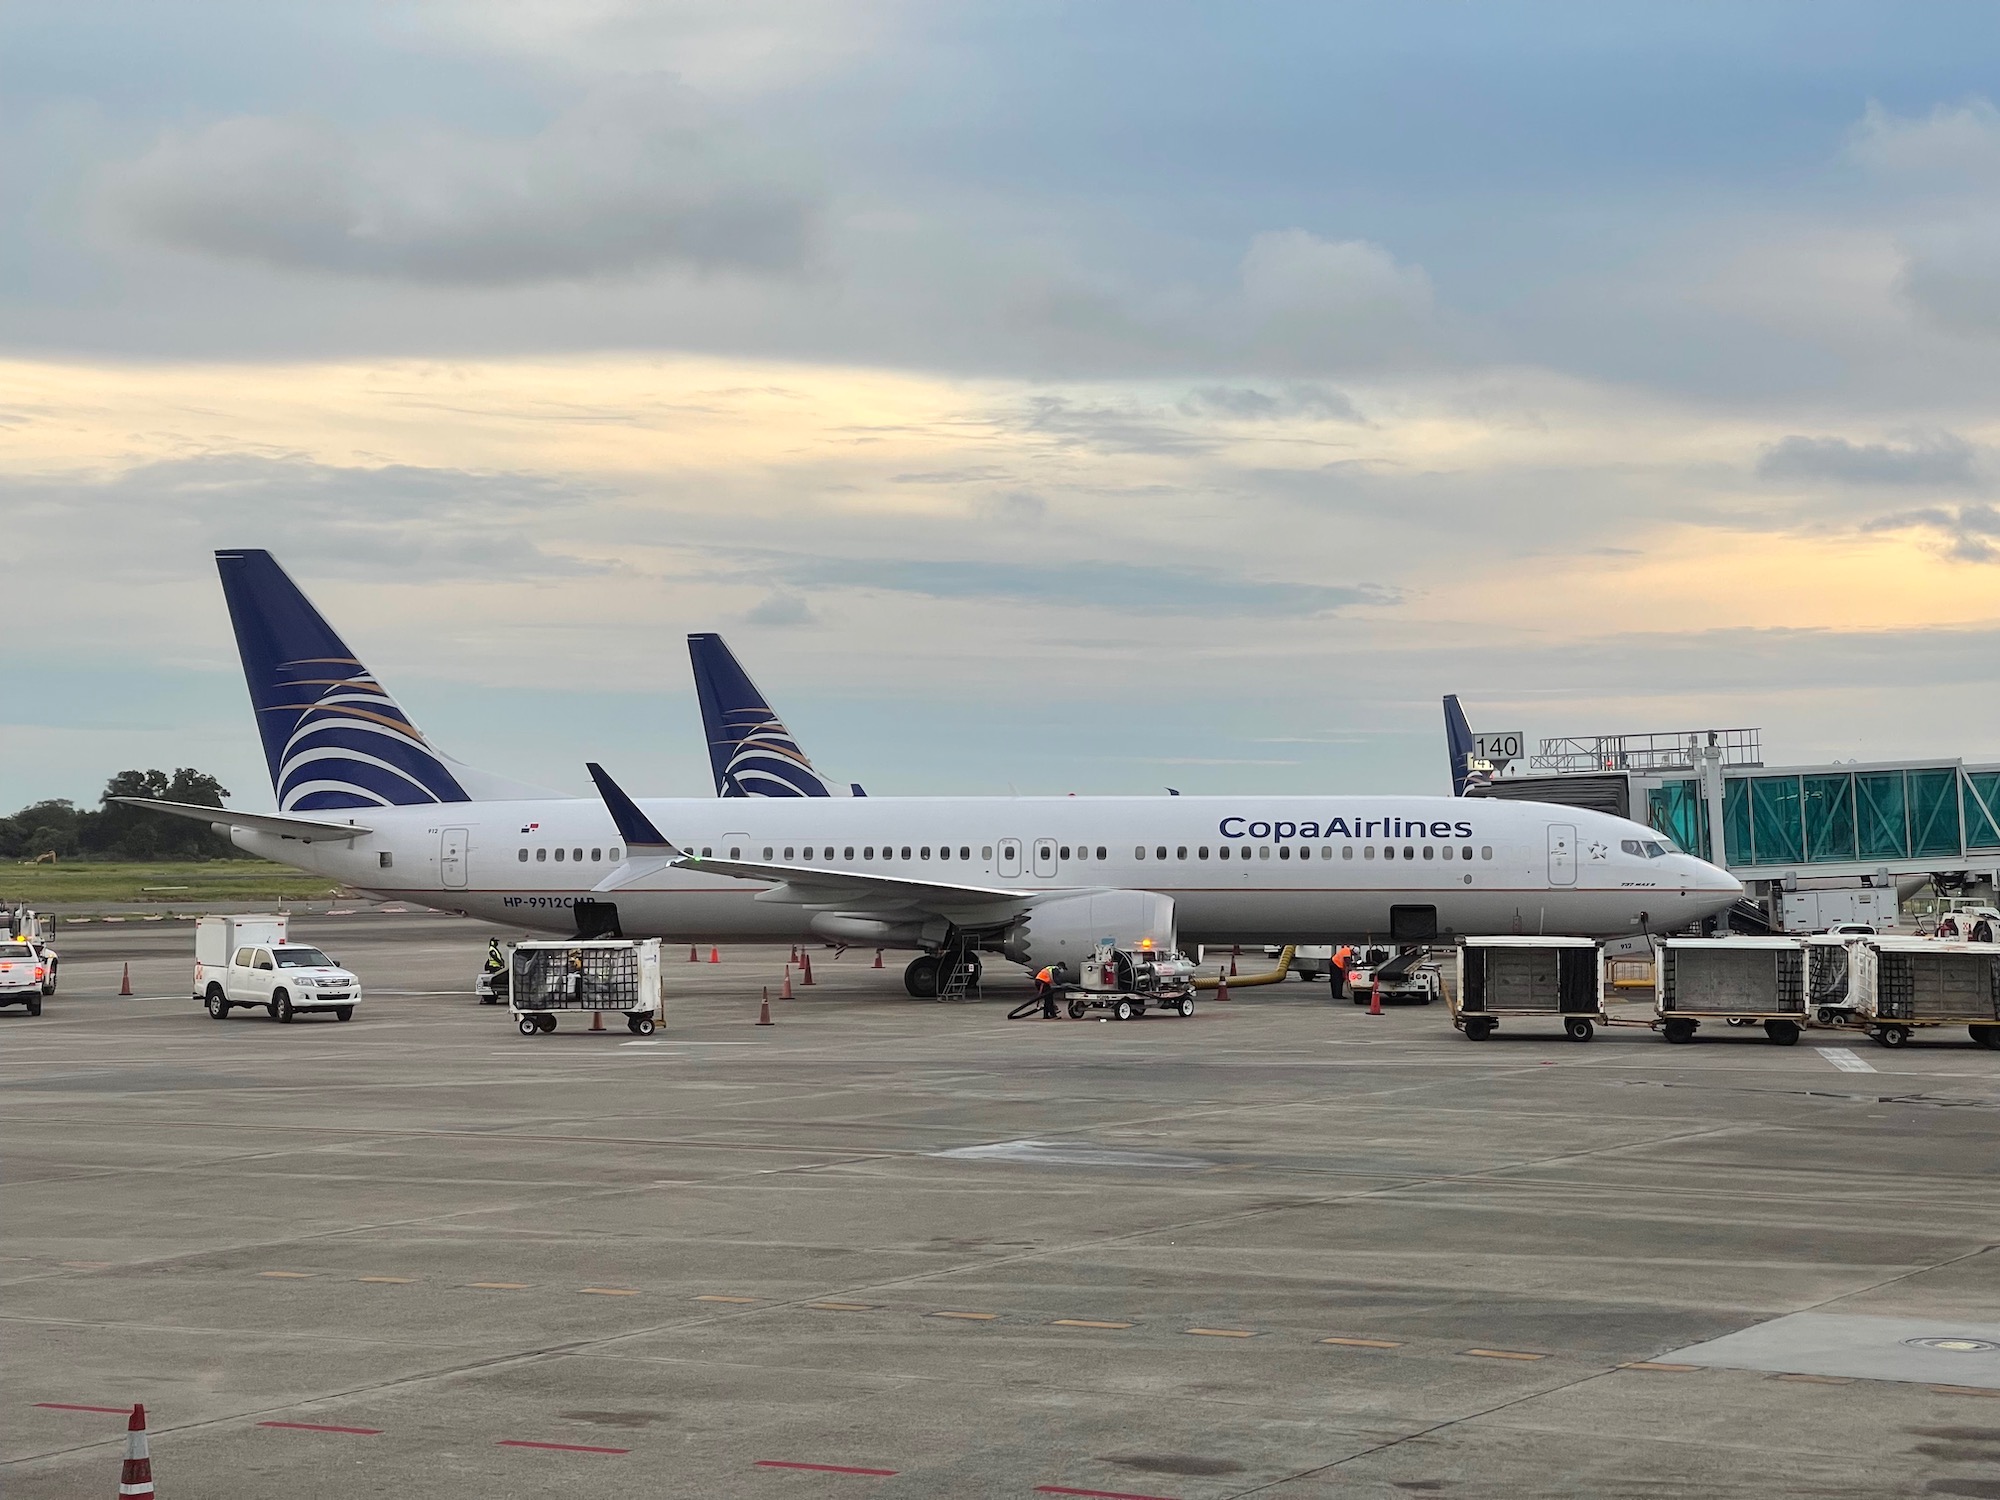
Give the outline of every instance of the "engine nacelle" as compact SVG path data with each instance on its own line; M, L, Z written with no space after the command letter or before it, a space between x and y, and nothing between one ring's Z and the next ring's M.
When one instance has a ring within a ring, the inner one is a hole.
M1083 959L1093 954L1102 940L1109 939L1119 948L1136 948L1146 944L1165 952L1176 947L1175 907L1172 897L1142 890L1118 890L1063 897L1038 904L1004 932L1000 948L1007 958L1035 969L1061 961L1072 976L1080 974Z

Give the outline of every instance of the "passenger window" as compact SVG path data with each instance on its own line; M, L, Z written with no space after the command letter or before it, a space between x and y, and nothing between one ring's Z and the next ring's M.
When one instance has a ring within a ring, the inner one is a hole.
M1376 856L1375 846L1364 846L1364 859L1373 860Z
M590 857L592 862L601 862L602 858L602 848L593 848L590 852ZM711 851L704 849L703 853L706 855Z
M923 846L920 850L920 857L925 860L931 859L931 850L929 846Z
M565 851L561 848L555 849L555 858L557 862L562 862L565 857Z
M1157 846L1155 853L1155 857L1160 860L1165 860L1167 857L1167 850L1165 846Z
M538 847L535 852L535 858L537 862L546 862L547 856L547 851L545 847Z
M1280 845L1278 849L1279 857L1284 860L1289 860L1291 857L1291 851L1290 846Z
M959 850L959 856L962 861L969 860L971 856L969 846L961 846Z
M517 859L521 862L527 862L529 858L529 852L525 847L518 850Z
M1354 859L1354 850L1352 845L1344 845L1342 853L1343 859L1350 860Z
M1384 859L1394 859L1396 856L1396 851L1394 846L1384 846L1382 853Z
M1061 846L1058 851L1058 859L1065 861L1070 860L1071 851L1069 846Z
M1207 860L1210 856L1210 851L1208 846L1199 846L1197 852L1197 858L1200 860Z
M1269 846L1260 846L1258 852L1259 858L1268 860L1271 854L1271 850Z
M1466 861L1472 860L1473 856L1473 850L1471 846L1463 846L1461 853L1461 858Z
M791 860L795 858L794 848L788 845L784 850L784 859Z
M1402 857L1406 860L1412 860L1416 858L1416 853L1413 846L1404 846Z
M1135 846L1134 855L1135 859L1143 861L1145 858L1145 850L1143 846Z
M1427 860L1431 860L1435 857L1434 846L1425 845L1422 850L1422 857Z
M992 846L982 846L981 855L982 860L990 861L993 856L993 851Z
M1448 861L1453 859L1455 855L1453 846L1441 846L1441 857Z
M1300 846L1298 853L1298 857L1302 860L1309 860L1311 857L1311 851L1310 846Z
M851 846L844 848L843 859L847 861L853 861L855 857L855 849Z
M573 860L576 862L582 862L584 856L584 852L582 848L577 848L572 851Z
M1188 857L1188 849L1184 846L1179 846L1176 850L1176 859L1185 861Z
M1322 846L1320 856L1321 860L1330 860L1332 856L1331 846Z
M620 850L615 846L609 849L608 856L610 860L615 862L620 859ZM734 857L734 851L732 851L732 857Z
M762 857L766 861L770 861L773 857L774 851L772 846L764 846Z
M1493 852L1491 846L1481 846L1481 859L1490 861L1493 857Z
M1227 860L1231 857L1231 846L1224 845L1217 848L1218 859Z
M248 948L243 948L238 950L233 959L234 967L249 968L254 965L254 955L252 950Z
M1107 850L1105 846L1097 846L1095 853L1096 860L1103 861L1107 859Z
M910 846L903 846L901 849L901 859L905 861L911 860L912 852Z
M732 846L729 851L729 858L732 860L737 860L741 858L741 850L740 846ZM613 849L612 854L612 858L617 859L617 850Z

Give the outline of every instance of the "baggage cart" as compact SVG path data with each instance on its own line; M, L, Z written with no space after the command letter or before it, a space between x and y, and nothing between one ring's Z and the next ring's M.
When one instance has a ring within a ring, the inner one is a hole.
M1485 1041L1505 1017L1559 1020L1570 1040L1591 1041L1597 1024L1603 1023L1603 960L1600 946L1589 938L1534 936L1467 937L1457 951L1457 983L1450 999L1453 1025L1472 1041Z
M1894 1048L1906 1044L1915 1029L1964 1025L1979 1046L2000 1048L2000 943L1974 943L1907 937L1878 936L1859 940L1853 952L1854 1019L1881 1045Z
M554 1032L563 1013L592 1017L590 1029L601 1029L604 1012L622 1014L631 1033L650 1036L662 1006L659 940L522 941L514 946L509 971L509 1007L523 1036Z
M1656 952L1655 1023L1670 1043L1690 1042L1704 1021L1717 1020L1736 1026L1761 1025L1773 1044L1790 1045L1797 1043L1807 1011L1805 946L1796 938L1735 936L1710 939L1673 938L1660 941Z
M1833 932L1804 938L1808 1009L1815 1023L1821 1026L1840 1026L1848 1023L1856 1003L1852 980L1853 956L1857 935Z

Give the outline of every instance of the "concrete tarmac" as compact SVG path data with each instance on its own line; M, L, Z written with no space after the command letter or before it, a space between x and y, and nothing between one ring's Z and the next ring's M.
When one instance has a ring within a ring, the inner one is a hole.
M294 929L361 973L369 994L354 1022L208 1019L188 996L192 933L174 924L67 928L61 990L41 1019L0 1011L5 1186L0 1211L0 1489L15 1500L113 1493L129 1403L146 1403L162 1497L947 1496L2000 1496L2000 1307L2000 1059L1957 1032L1925 1033L1901 1052L1818 1031L1789 1049L1722 1027L1681 1048L1637 1029L1578 1044L1523 1022L1473 1045L1433 1006L1373 1016L1296 982L1139 1023L1004 1020L1026 979L998 963L984 1004L914 1003L870 952L815 953L816 986L777 1001L786 950L726 949L718 966L668 954L668 1021L653 1038L565 1029L529 1039L469 993L489 928L425 915L295 918ZM767 984L777 1025L753 1025ZM137 997L115 998L128 960Z

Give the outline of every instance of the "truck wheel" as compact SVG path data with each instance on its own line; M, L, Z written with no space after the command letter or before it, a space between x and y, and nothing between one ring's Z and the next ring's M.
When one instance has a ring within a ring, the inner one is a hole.
M294 1018L295 1012L289 993L280 989L274 996L271 1005L271 1017L281 1023L290 1024Z
M1087 1012L1087 1006L1085 1002L1080 1000L1073 1000L1068 1003L1068 1015L1073 1020L1080 1020L1084 1018Z
M1903 1047L1910 1039L1910 1028L1898 1025L1890 1025L1879 1028L1875 1038L1880 1045L1893 1049Z
M1772 1020L1764 1022L1764 1028L1770 1040L1779 1046L1790 1046L1796 1044L1800 1036L1800 1028L1797 1023L1787 1020Z
M1971 940L1980 943L1990 943L1995 939L1992 927L1989 921L1982 920L1973 928Z
M1688 1019L1675 1017L1664 1021L1663 1030L1665 1038L1669 1043L1684 1044L1692 1041L1698 1028L1698 1023Z
M352 1017L355 1009L351 1006L334 1007L334 1015L338 1022L348 1022Z
M1573 1017L1565 1022L1566 1033L1571 1040L1579 1042L1587 1042L1593 1039L1594 1029L1590 1020L1580 1017Z
M48 970L48 975L42 990L43 996L53 996L57 988L59 964L51 963Z
M1131 1019L1133 1015L1133 1007L1131 1001L1124 999L1120 999L1113 1008L1116 1020L1123 1021Z
M40 1017L43 1007L40 995L34 995L26 1003L27 1014L31 1017Z
M226 1019L231 1008L220 987L216 985L210 985L204 1004L208 1014L214 1019L220 1021Z
M540 1029L537 1017L524 1015L519 1018L518 1027L521 1034L525 1036L537 1035Z

